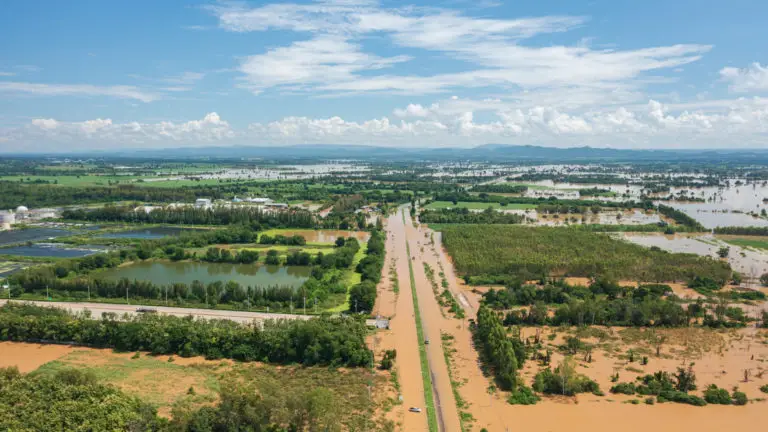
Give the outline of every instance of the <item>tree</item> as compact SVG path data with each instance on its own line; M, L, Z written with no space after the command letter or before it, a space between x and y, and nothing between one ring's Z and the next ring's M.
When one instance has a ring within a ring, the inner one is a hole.
M760 281L762 285L768 287L768 273L765 273L760 276Z
M717 252L717 253L720 258L727 258L729 255L730 251L730 247L724 246L722 248L721 246Z

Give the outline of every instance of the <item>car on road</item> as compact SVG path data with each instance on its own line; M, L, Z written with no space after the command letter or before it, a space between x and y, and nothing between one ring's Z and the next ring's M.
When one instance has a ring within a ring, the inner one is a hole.
M136 309L137 314L138 313L157 313L157 309L144 307L140 307Z
M426 340L425 338L425 342L424 340L425 345L428 345L430 342L428 338Z
M422 409L418 407L413 407L409 408L409 411L415 413L421 413L422 411Z

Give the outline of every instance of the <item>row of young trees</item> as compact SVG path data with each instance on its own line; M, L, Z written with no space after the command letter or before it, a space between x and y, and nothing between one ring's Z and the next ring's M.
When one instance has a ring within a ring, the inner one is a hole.
M10 303L0 307L0 340L13 341L68 343L128 351L146 351L156 354L173 354L185 357L204 356L210 359L227 358L244 361L261 361L271 363L289 364L346 366L351 367L371 365L372 355L365 342L367 331L363 318L321 317L309 320L268 320L262 324L244 325L228 320L210 320L154 314L118 317L114 314L104 314L101 319L93 319L86 314L73 314L61 309L47 308L24 304Z
M380 280L385 258L385 237L382 231L376 230L372 232L367 246L366 255L357 265L356 271L361 274L361 282L350 289L350 307L356 312L368 313L372 311L377 297L377 285Z
M477 279L492 283L504 283L514 277L527 280L538 279L543 275L593 277L599 275L645 282L661 282L688 281L697 276L711 278L722 285L732 278L732 271L728 263L709 258L651 249L596 233L568 228L536 227L525 227L513 225L471 225L455 226L448 225L442 229L445 246L453 258L457 270L473 282Z
M481 212L473 212L466 208L447 208L435 210L422 210L418 220L423 223L442 224L518 224L525 221L525 217L521 215L501 212L489 208Z
M496 381L502 390L514 390L518 383L517 371L522 365L526 357L525 346L517 339L508 338L506 330L497 313L485 306L481 306L478 312L474 335L476 343L484 361L491 366Z

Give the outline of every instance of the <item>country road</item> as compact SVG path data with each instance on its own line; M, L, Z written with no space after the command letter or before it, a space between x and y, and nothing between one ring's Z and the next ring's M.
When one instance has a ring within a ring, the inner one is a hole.
M445 323L430 284L424 273L422 248L425 234L414 228L406 206L401 206L398 211L387 218L387 268L394 266L400 294L394 295L385 282L380 289L377 313L392 317L389 331L382 332L380 349L397 349L397 367L403 404L397 407L399 411L397 420L403 431L428 431L428 414L426 409L424 384L421 372L420 345L425 347L428 367L427 373L431 381L438 430L442 432L461 432L459 416L443 351L441 337ZM428 345L417 337L415 306L411 285L409 263L413 266L415 289L424 337L430 341ZM407 412L410 407L418 407L425 410L421 413Z

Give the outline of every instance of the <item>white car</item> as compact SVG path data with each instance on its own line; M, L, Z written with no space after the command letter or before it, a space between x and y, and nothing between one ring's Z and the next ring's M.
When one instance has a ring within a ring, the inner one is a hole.
M409 411L415 413L421 413L422 411L422 409L418 407L413 407L409 408Z

